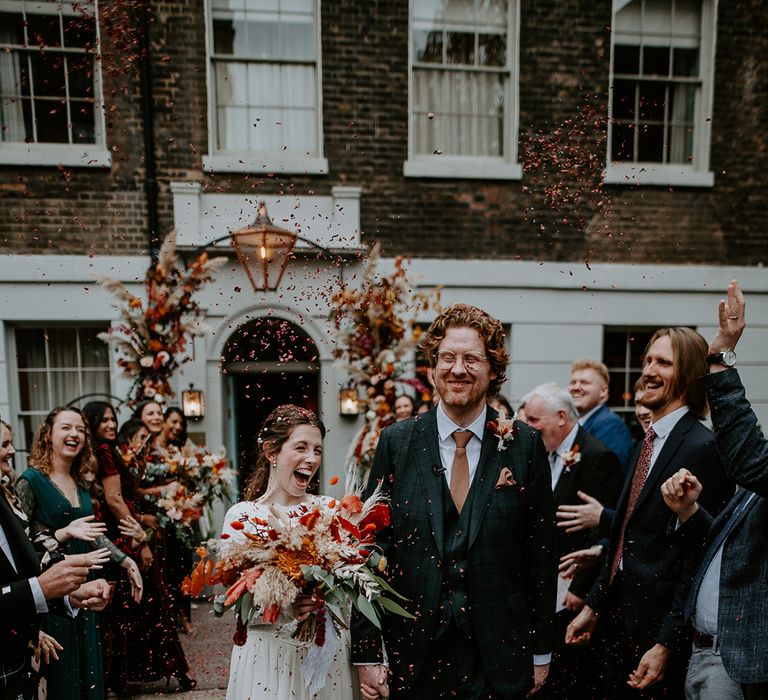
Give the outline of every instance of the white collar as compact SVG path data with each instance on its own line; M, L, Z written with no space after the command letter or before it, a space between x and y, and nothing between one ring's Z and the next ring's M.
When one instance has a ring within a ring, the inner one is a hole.
M563 440L556 450L556 454L561 457L565 453L571 450L580 426L578 422L576 422L570 431Z
M651 423L651 426L654 430L654 432L657 437L664 438L672 431L681 418L689 412L689 408L684 405L661 418L657 421Z
M458 425L449 418L444 411L442 401L438 405L436 412L438 434L441 441L445 440L454 432L458 430L469 430L482 442L488 409L487 405L475 420L465 428Z

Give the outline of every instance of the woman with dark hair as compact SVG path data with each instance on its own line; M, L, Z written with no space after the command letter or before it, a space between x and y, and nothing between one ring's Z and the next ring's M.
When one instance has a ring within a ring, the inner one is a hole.
M150 434L142 421L131 419L117 433L115 411L109 403L92 402L84 407L94 439L103 493L102 510L112 532L120 536L120 543L124 549L138 557L142 562L145 589L143 599L138 603L130 596L122 581L118 581L112 605L106 610L110 614L109 656L107 666L107 684L117 694L125 692L130 684L152 682L164 678L177 677L180 689L188 691L197 685L188 675L188 665L176 631L173 618L169 611L171 597L139 522L148 527L158 526L154 516L142 513L136 508L134 478L116 446L122 446L136 455L137 467L141 468L143 449Z
M188 436L188 424L183 412L179 407L171 406L165 410L163 427L155 442L158 446L166 448L170 446L178 448L184 456L189 456L194 450L195 446Z
M233 506L225 516L223 538L226 543L243 543L255 527L253 518L265 518L274 510L283 511L291 519L300 517L300 506L327 508L330 498L308 494L307 487L320 466L325 432L324 426L313 412L293 405L281 405L267 417L258 435L256 467L245 488L245 500ZM309 700L310 695L305 686L301 667L308 645L291 638L299 620L305 619L317 606L310 596L299 596L294 607L294 618L280 617L275 625L261 624L260 618L249 623L245 645L233 647L226 700L241 700L245 698L268 698L274 700ZM336 655L324 688L311 697L317 700L351 700L355 695L349 652L349 637L346 633L342 635L341 649Z
M83 474L96 465L89 433L82 412L72 407L53 409L38 429L29 457L30 467L20 476L16 487L20 501L35 531L51 530L58 540L75 521L87 522L93 513ZM76 617L48 614L44 616L43 629L62 645L59 661L48 669L48 700L81 698L91 700L102 700L104 693L100 634L95 612L82 609ZM60 545L65 555L92 551L92 543L71 537ZM104 538L96 537L95 544L109 547L112 561L125 566L126 555Z

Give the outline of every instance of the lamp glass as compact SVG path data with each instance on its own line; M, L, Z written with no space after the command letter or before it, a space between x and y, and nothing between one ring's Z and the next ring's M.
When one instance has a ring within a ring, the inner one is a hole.
M341 416L357 416L360 412L360 402L356 389L352 388L346 388L339 391L339 411Z
M204 392L201 390L191 388L182 392L182 410L186 418L200 418L204 416L204 411L205 407L204 400Z

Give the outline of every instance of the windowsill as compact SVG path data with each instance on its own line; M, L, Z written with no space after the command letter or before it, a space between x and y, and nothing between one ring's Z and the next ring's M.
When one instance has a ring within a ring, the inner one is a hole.
M438 156L410 159L404 162L403 173L405 177L414 177L452 179L514 180L522 180L522 166L517 163L508 163L496 158L483 158Z
M105 148L92 145L49 144L43 145L37 144L3 143L0 147L0 165L39 166L90 167L111 167L111 153Z
M708 188L714 186L714 173L710 171L696 171L684 165L660 165L648 163L644 164L613 163L609 165L604 172L604 182L607 184L636 186L637 185L692 187Z
M203 155L202 162L203 170L207 172L264 173L309 174L328 175L328 162L326 158L284 154L266 154L262 155L254 154L231 155L227 154Z

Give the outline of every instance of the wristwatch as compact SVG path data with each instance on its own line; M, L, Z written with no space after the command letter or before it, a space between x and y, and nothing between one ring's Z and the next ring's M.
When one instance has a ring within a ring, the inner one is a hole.
M714 365L719 364L729 368L734 367L736 363L736 353L732 350L724 350L723 352L708 355L706 360L709 365Z

